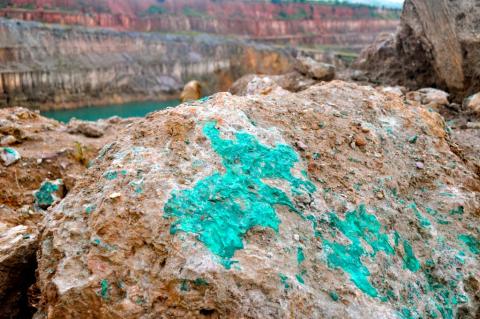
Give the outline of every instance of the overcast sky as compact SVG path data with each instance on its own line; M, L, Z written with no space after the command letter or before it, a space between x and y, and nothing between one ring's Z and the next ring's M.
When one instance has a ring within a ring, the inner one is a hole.
M375 5L381 5L395 7L401 8L403 4L404 0L348 0L348 2L361 3Z

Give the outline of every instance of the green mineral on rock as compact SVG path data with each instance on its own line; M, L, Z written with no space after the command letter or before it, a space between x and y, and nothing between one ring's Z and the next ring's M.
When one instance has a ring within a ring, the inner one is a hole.
M368 256L374 257L378 252L382 251L388 255L394 255L394 248L390 245L387 234L381 232L381 224L374 215L368 214L364 205L360 205L357 209L346 214L345 220L341 220L336 214L330 212L329 217L330 227L342 233L351 243L345 245L324 239L323 242L327 256L328 265L333 268L337 268L342 270L349 275L350 279L360 290L373 297L379 296L377 290L369 281L370 272L361 259ZM371 249L372 253L367 252L363 247L362 242L366 243Z
M63 180L59 179L55 181L47 181L43 182L38 190L34 194L35 202L37 206L45 209L52 205L59 197L54 194L59 191L61 186L63 185Z
M404 259L404 264L406 268L413 272L417 272L420 268L420 263L417 258L416 258L412 247L408 241L404 239L403 243L404 253L403 261Z
M460 240L467 246L472 253L477 255L480 254L480 240L471 235L461 235L457 238Z
M198 240L202 242L211 252L220 257L222 265L230 269L235 251L243 248L243 238L248 231L255 227L269 228L278 233L280 221L276 212L276 205L286 206L293 212L302 215L295 206L287 193L280 189L269 185L264 180L277 180L289 186L291 194L311 194L316 190L315 186L305 178L295 177L292 173L292 169L299 160L297 153L289 145L279 144L272 148L262 144L252 135L242 132L236 132L233 140L222 138L219 130L216 126L216 122L207 122L203 128L203 133L209 140L214 151L221 157L225 172L216 172L197 183L193 188L180 191L174 191L164 207L164 218L174 218L170 231L173 235L180 231L195 234Z

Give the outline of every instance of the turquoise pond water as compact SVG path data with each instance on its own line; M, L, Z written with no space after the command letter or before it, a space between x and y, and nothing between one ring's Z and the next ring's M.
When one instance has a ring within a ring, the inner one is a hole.
M116 104L104 106L94 106L65 110L59 110L42 112L41 114L46 117L55 119L62 122L67 122L74 117L78 119L94 121L100 119L105 119L114 116L118 116L123 118L132 117L141 117L151 112L164 109L170 107L176 106L180 104L180 100L169 100L167 101L151 101L133 102L122 104Z

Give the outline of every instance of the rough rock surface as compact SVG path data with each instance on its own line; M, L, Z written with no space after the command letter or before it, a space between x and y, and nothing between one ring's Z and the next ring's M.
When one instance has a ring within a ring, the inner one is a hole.
M298 93L240 96L223 93L175 108L154 113L134 124L116 142L104 148L84 177L58 206L53 208L42 237L37 284L41 291L40 309L35 318L205 318L393 318L397 317L476 318L479 313L479 247L480 187L479 176L471 171L455 150L442 117L415 102L408 105L397 95L334 80Z
M28 302L27 289L35 282L36 257L39 232L42 228L45 212L40 208L46 208L62 197L65 191L72 189L77 179L82 176L90 159L96 156L98 150L106 143L114 139L124 126L131 121L122 120L115 125L111 124L105 137L95 139L68 134L66 126L56 121L47 119L33 112L23 108L0 109L0 141L7 137L14 137L15 142L7 147L22 156L7 167L0 163L0 318L29 318L33 314L31 307L34 303ZM48 182L49 179L57 181Z
M478 92L480 88L480 40L478 36L480 32L480 7L477 1L465 0L450 1L442 0L406 0L399 30L396 35L384 35L374 44L364 51L358 62L358 66L366 71L370 80L406 86L412 89L418 89L424 87L437 87L449 92L459 101L468 95Z
M5 205L17 209L25 205L33 205L34 201L33 191L37 190L43 181L48 180L62 179L66 184L67 189L72 189L75 180L81 176L88 163L104 145L115 139L121 129L133 120L122 120L115 124L111 124L107 121L100 121L102 127L106 128L106 134L101 138L89 138L83 135L70 135L67 126L57 121L45 118L36 113L23 108L10 108L8 109L0 109L0 138L4 136L15 136L16 143L7 147L19 153L21 159L7 167L0 164L0 185L9 185L0 189L0 205Z
M406 93L405 98L407 103L415 103L424 106L430 111L434 111L442 115L447 123L447 128L451 134L452 142L452 150L461 157L470 169L480 175L480 113L475 112L479 98L478 94L470 96L464 100L463 105L449 102L449 94L440 90L429 88L424 88L419 90ZM381 92L385 92L386 88L380 87Z
M474 171L480 176L480 118L475 122L467 122L466 124L457 126L452 129L452 136L453 140L458 146L461 151L462 156L467 163L471 168Z

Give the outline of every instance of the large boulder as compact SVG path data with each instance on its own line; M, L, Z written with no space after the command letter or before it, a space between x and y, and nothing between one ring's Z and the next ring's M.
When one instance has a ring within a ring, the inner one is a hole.
M437 87L447 91L458 101L480 90L480 39L478 35L480 31L480 24L478 20L480 9L476 1L466 0L451 1L439 0L405 0L400 29L395 35L383 35L370 47L364 51L357 62L357 66L365 71L368 78L372 81L405 86L415 90L424 87Z
M403 97L334 80L297 93L239 96L222 93L203 100L154 113L134 124L112 144L103 149L83 178L61 203L54 207L42 236L37 284L41 291L40 308L35 318L340 318L453 317L474 318L479 314L479 250L480 180L452 150L447 128L441 116L416 103L404 104Z

